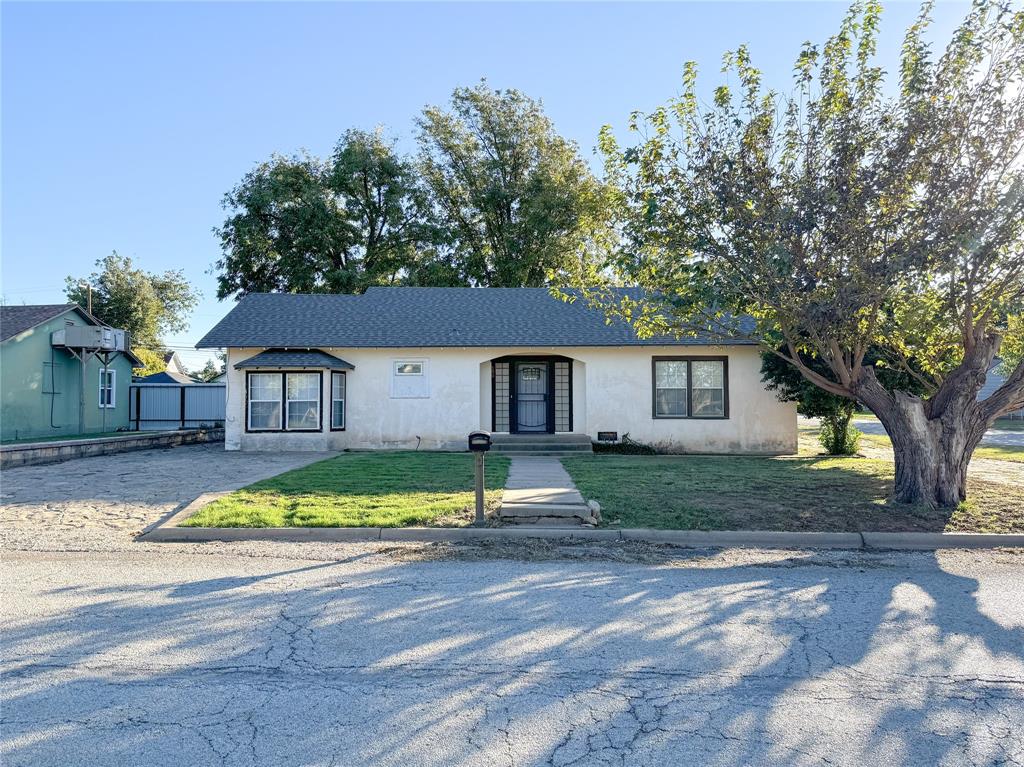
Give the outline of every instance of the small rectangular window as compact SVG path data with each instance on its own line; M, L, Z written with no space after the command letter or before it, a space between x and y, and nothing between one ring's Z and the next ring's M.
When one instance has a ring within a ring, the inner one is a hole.
M408 361L395 362L395 375L406 376L414 375L419 376L423 375L423 363L418 361L414 362Z
M334 430L343 430L345 426L346 373L342 372L333 372L332 377L331 418L331 428Z
M429 359L425 358L419 359L392 359L392 373L390 383L390 398L429 398L430 394L429 379Z
M112 408L116 407L116 370L100 368L99 373L99 397L98 404L100 408Z
M320 375L316 373L287 373L286 378L287 407L286 412L286 430L315 430L319 428L320 383Z
M281 413L282 377L280 373L251 373L248 377L248 388L249 430L277 430L282 427Z
M723 357L680 357L676 358L655 358L653 362L653 417L658 418L728 418L728 391L727 360Z

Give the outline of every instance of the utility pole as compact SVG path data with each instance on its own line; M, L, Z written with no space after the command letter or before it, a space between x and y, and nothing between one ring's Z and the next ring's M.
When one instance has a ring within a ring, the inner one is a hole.
M77 287L86 289L87 293L87 312L92 316L92 288L91 283L80 283Z

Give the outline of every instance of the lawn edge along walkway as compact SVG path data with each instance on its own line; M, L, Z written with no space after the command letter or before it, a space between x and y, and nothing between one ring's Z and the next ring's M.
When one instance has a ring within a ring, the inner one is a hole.
M950 533L719 531L642 529L593 529L574 527L518 527L484 528L399 527L395 528L365 527L207 528L177 526L204 506L233 491L202 494L171 517L148 527L136 539L142 542L224 542L247 541L339 542L350 541L458 542L483 540L554 539L644 542L694 548L720 548L736 547L774 549L828 548L835 549L914 549L929 550L947 548L981 549L996 548L1024 548L1024 534Z

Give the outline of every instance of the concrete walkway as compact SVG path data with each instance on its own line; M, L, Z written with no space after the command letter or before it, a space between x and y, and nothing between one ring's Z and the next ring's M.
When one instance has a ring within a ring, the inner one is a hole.
M511 461L502 503L559 504L571 504L584 505L585 501L558 459L553 457L514 457Z
M499 514L504 520L521 524L568 524L595 523L592 513L570 477L558 459L553 457L533 456L512 458Z

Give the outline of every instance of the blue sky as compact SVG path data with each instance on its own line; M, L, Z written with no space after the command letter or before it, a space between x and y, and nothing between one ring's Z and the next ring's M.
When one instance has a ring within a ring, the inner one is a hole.
M0 7L2 33L2 295L7 304L62 302L64 276L90 274L95 260L116 249L151 271L181 267L205 295L188 332L166 339L173 345L190 348L234 303L217 301L211 268L220 253L212 228L223 220L220 198L254 165L274 152L327 154L345 128L383 125L407 148L412 148L413 120L425 105L443 103L452 89L486 77L494 87L515 87L543 101L558 130L590 157L599 128L607 122L621 130L632 109L649 110L676 94L684 61L697 60L707 92L718 83L721 52L747 42L769 85L787 89L796 55L803 40L822 41L836 29L846 3L701 3L601 4L395 3L3 3ZM917 14L917 3L886 4L880 53L883 64L893 71L903 31ZM964 3L944 3L937 8L935 34L944 41L967 9ZM199 368L207 353L185 353L186 363Z

